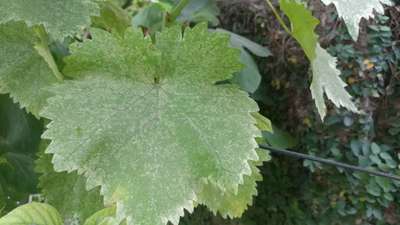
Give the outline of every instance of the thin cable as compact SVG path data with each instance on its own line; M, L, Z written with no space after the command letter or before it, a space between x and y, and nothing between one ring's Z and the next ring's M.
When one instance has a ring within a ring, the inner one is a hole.
M259 147L270 151L273 153L290 156L296 158L309 160L325 164L343 168L349 170L361 172L370 174L376 176L384 177L399 181L400 181L400 176L399 176L392 174L373 170L348 164L318 157L305 154L292 151L285 149L278 148L272 147L268 145L262 144L260 144Z

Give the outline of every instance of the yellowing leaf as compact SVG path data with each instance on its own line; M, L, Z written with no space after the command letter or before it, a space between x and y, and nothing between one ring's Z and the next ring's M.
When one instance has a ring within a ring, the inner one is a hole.
M252 205L253 201L253 196L257 196L257 182L262 181L262 176L257 166L261 166L264 161L270 160L270 156L268 154L266 150L259 149L257 152L259 156L259 160L251 162L252 174L249 176L245 176L243 184L239 185L238 193L230 192L220 192L217 186L211 182L204 186L202 190L198 195L199 203L207 205L215 214L218 212L224 217L236 218L241 216L248 207Z
M39 203L31 203L19 207L15 209L8 214L1 218L0 219L0 225L58 225L64 225L59 214L55 208L47 204Z

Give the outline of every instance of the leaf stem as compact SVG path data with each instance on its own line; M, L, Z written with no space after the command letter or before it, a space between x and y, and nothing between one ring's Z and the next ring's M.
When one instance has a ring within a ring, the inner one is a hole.
M39 41L34 45L34 47L47 63L49 67L52 71L54 75L59 81L63 81L64 80L64 76L62 74L59 70L57 65L51 52L49 48L49 43L48 36L46 32L43 27L35 27L34 30L38 36L39 37Z
M190 0L180 0L176 7L173 9L169 15L168 19L168 23L170 23L174 22L181 13L185 7L186 7Z
M269 7L272 11L275 16L279 22L280 24L288 34L292 35L291 29L289 29L289 28L285 23L282 18L279 14L275 7L273 5L270 0L266 0L266 2Z

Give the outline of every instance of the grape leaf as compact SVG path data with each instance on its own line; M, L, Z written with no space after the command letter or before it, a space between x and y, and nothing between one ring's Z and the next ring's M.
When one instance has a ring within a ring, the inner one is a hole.
M215 214L219 212L224 218L229 217L231 218L240 217L250 204L251 205L253 200L253 196L257 196L257 182L262 180L262 176L257 166L261 166L264 161L270 160L270 156L268 155L267 151L259 149L257 153L259 156L259 160L251 162L252 174L249 176L245 176L244 183L240 185L237 193L229 192L221 193L216 186L212 182L204 186L199 195L199 203L207 205Z
M258 88L261 81L261 75L258 69L258 67L252 56L248 52L248 51L259 57L266 57L271 56L271 52L266 48L246 38L226 30L222 29L215 29L216 32L228 33L231 37L231 46L241 50L241 54L240 59L245 66L243 70L239 72L234 74L232 81L236 83L244 90L250 93L254 93Z
M12 22L0 26L0 93L10 93L10 96L28 111L37 116L40 109L46 104L46 99L51 95L44 88L56 83L57 79L49 65L36 48L41 44L34 30L27 27L24 23L18 22Z
M132 21L132 25L135 27L140 27L147 28L151 34L152 33L163 30L162 29L164 24L165 14L166 13L160 4L151 4L145 7L144 7L133 17Z
M272 55L272 54L269 49L240 35L234 33L220 28L216 28L215 31L229 34L231 37L231 43L233 47L238 48L242 48L247 50L253 54L260 57L268 57Z
M42 191L47 203L55 207L61 214L65 224L81 224L90 216L98 210L103 209L102 198L97 188L90 191L86 191L85 178L76 174L76 172L70 173L63 172L59 173L54 171L51 161L52 156L48 154L44 154L44 148L49 144L45 141L42 141L41 148L38 160L36 162L36 172L42 175L39 178L39 187Z
M188 5L184 8L181 14L177 19L179 21L184 22L188 22L188 21L196 23L203 22L209 22L214 26L218 25L219 23L217 16L219 13L219 9L215 0L190 0ZM174 1L177 2L179 1Z
M109 0L109 1L100 2L98 3L100 7L100 14L101 15L92 17L93 25L95 27L102 28L111 32L117 32L123 34L126 29L130 26L131 21L129 14L121 8L118 4L113 2Z
M116 213L116 208L114 207L107 207L109 208L105 208L95 213L91 216L85 221L84 225L126 225L126 223L124 222L119 222L114 218Z
M384 14L384 9L382 3L389 5L392 4L391 0L367 0L369 1L361 0L321 0L325 5L334 4L336 7L338 13L343 19L347 27L350 34L354 41L357 41L359 33L359 25L362 18L366 18L367 19L374 16L374 9L378 13Z
M311 85L311 92L314 99L316 103L318 111L322 118L324 118L326 114L326 106L324 100L324 92L328 98L337 106L342 106L354 112L357 112L357 109L351 99L352 97L344 88L348 85L339 77L340 71L336 67L336 58L331 56L327 51L322 48L317 43L316 54L316 59L311 62L314 76Z
M0 23L5 23L11 21L25 21L29 26L38 25L43 25L50 34L57 39L61 39L64 37L71 35L82 27L90 25L90 16L99 14L97 4L92 0L30 0L29 3L25 0L2 0L0 3Z
M289 18L292 24L292 35L297 40L304 50L311 63L313 74L313 79L310 88L317 107L317 109L322 120L326 117L326 107L324 98L324 94L338 107L343 107L354 112L359 112L351 99L351 96L345 89L346 84L339 78L340 72L336 67L336 58L331 56L327 51L320 47L317 36L314 31L319 22L306 7L303 3L300 3L295 0L280 0L280 4L281 8Z
M258 106L247 94L231 84L215 85L215 82L229 78L232 74L243 67L239 62L240 50L228 48L229 38L226 34L208 33L206 25L199 25L194 28L186 30L183 39L180 27L165 29L163 33L157 35L155 45L139 31L128 30L124 36L116 36L100 30L92 30L93 39L72 47L72 54L66 61L65 73L80 80L66 82L51 88L55 96L49 99L49 103L41 115L52 120L43 136L52 141L46 152L54 154L53 163L56 171L77 171L87 177L89 187L100 185L106 204L117 203L117 217L127 217L127 224L160 225L170 222L177 224L184 208L191 212L197 195L206 181L214 183L221 192L237 192L238 186L244 182L244 176L252 173L249 161L258 160L255 137L260 136L260 132L255 125L255 120L250 113L258 111Z
M61 218L59 214L55 208L47 204L39 203L31 203L19 207L15 209L5 216L0 219L0 225L36 225L34 224L41 225L63 225Z

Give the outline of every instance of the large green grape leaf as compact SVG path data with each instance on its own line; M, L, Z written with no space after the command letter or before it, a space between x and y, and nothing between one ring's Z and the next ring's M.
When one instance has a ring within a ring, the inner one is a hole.
M24 110L20 109L18 105L13 103L11 99L6 95L0 95L0 190L0 202L3 194L3 204L0 204L0 209L4 208L4 213L10 210L21 204L26 203L30 194L36 193L37 177L33 169L35 155L39 144L42 127L41 123L35 119L32 115L27 114Z
M51 161L51 154L44 154L44 149L47 145L47 141L43 141L41 145L42 150L40 150L39 158L36 162L36 171L41 175L39 178L39 188L41 188L41 192L45 198L47 203L55 207L60 212L65 224L81 224L90 216L97 211L103 208L102 199L97 188L90 191L86 191L85 178L76 174L76 172L70 173L63 172L59 173L54 171Z
M32 0L28 1L24 0L2 0L0 3L0 23L5 23L11 21L25 21L29 26L38 25L43 25L50 34L57 39L59 39L72 34L82 27L90 25L90 15L98 15L98 8L93 0Z
M322 0L323 3L327 5L331 4L335 5L338 12L339 16L341 16L346 24L346 25L351 36L355 42L358 38L359 30L359 25L362 18L366 18L367 19L374 16L374 11L383 14L384 10L382 3L390 5L392 4L391 0L367 0L369 1L363 0Z
M8 214L1 218L0 219L0 225L63 225L61 218L59 214L55 208L47 204L39 203L30 203L19 207L15 209Z
M0 26L0 93L10 93L11 97L30 112L38 117L38 111L42 108L50 94L45 88L57 82L57 79L49 65L41 54L37 50L41 44L34 30L27 27L24 23L18 22L12 22Z
M66 82L52 88L55 96L49 99L49 103L41 115L52 120L42 138L53 140L45 152L54 154L53 163L56 171L77 171L87 177L89 187L100 185L106 204L117 203L117 217L127 217L127 224L154 225L162 225L170 221L176 225L186 209L191 212L197 195L207 181L214 183L221 192L237 192L238 186L244 182L244 177L252 172L249 161L258 160L255 137L260 136L260 132L255 125L255 120L250 113L258 111L258 106L248 95L233 85L214 85L218 81L228 79L233 73L243 68L239 61L240 50L229 48L229 37L223 34L209 33L206 26L200 25L192 29L186 29L183 39L180 26L167 29L156 37L157 44L153 45L150 38L143 38L142 32L129 30L122 36L116 36L100 30L92 30L93 39L72 47L72 54L66 61L65 73L80 80Z
M343 107L354 112L359 112L351 99L351 96L345 89L346 84L339 78L340 72L336 67L336 58L330 55L325 49L321 48L318 42L318 38L314 31L319 22L306 7L303 3L298 2L295 0L280 0L281 9L283 10L290 20L292 25L292 35L297 40L304 50L311 63L313 74L313 79L310 88L320 116L323 120L326 115L326 107L324 97L324 93L329 100L330 100L338 107Z
M263 162L269 160L270 156L268 155L267 151L259 149L257 152L259 156L259 160L251 162L252 174L249 176L245 176L244 183L239 186L237 193L231 192L220 192L216 186L211 182L204 186L198 196L198 202L206 205L215 213L219 212L223 217L228 217L232 218L239 217L242 215L249 205L252 205L253 200L253 196L257 196L257 182L262 180L262 176L257 166L261 166Z

